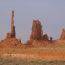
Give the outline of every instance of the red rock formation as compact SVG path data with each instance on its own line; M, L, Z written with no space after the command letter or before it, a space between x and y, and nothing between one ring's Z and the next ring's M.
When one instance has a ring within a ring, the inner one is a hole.
M2 40L0 43L0 47L3 48L22 48L23 46L20 40L19 40L15 38L9 38Z
M8 33L7 34L6 40L5 38L3 41L1 41L0 47L14 47L12 48L16 47L14 48L19 47L17 48L22 47L23 47L22 42L21 44L21 40L16 38L16 34L14 22L14 11L12 11L11 24L11 31Z
M30 38L30 40L49 40L48 35L46 34L43 35L42 26L40 21L38 20L33 20L32 27L32 32Z
M42 26L39 20L33 20L32 27L32 32L30 38L31 39L36 40L40 40L41 39L43 34L42 31Z
M12 11L11 23L11 32L7 33L7 38L16 38L16 35L14 22L14 11Z
M46 34L44 34L42 38L42 40L49 40L48 35Z
M65 29L63 29L61 35L60 39L63 40L65 40Z

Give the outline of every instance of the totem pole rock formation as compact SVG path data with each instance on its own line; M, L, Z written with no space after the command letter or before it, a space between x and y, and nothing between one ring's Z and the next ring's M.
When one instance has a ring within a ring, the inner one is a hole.
M14 22L14 11L12 11L11 22L11 31L8 33L7 34L6 38L0 42L0 44L1 42L0 47L4 48L2 47L9 48L7 47L12 48L22 48L23 46L21 40L22 39L17 39L16 36L16 34Z
M30 38L32 40L40 40L41 39L43 34L42 30L42 26L39 20L33 20L32 27L32 32Z
M16 38L16 35L14 22L14 11L12 11L11 23L11 32L7 33L7 38Z
M30 40L49 40L48 35L47 34L43 34L42 26L40 21L38 20L33 20L32 27L32 32L30 38Z
M65 40L65 29L63 29L61 35L60 39L63 40Z

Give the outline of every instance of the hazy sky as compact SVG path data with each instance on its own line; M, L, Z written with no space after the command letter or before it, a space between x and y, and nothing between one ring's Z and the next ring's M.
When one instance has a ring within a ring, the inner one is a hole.
M1 39L5 38L6 34L6 33L10 31L10 25L11 15L11 11L14 10L15 12L15 22L17 37L22 39L22 41L27 41L25 40L29 39L30 33L31 33L32 21L34 19L39 19L41 21L43 28L43 32L47 33L48 35L53 37L55 39L59 38L61 33L62 29L65 28L65 0L0 0L0 39Z

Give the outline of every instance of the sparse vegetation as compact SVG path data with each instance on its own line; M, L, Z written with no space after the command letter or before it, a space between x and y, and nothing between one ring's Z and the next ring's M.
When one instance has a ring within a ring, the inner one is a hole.
M14 58L10 57L7 57L3 58L5 57L0 57L0 65L65 65L65 61L47 61L37 60L33 60L21 59Z

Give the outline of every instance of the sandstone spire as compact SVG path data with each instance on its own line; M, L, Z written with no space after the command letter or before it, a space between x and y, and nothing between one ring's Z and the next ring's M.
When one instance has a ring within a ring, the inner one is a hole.
M63 29L61 35L60 39L65 40L65 29Z
M14 20L14 11L12 11L11 23L11 32L13 32Z
M43 34L42 32L42 28L41 24L39 20L33 20L32 27L32 31L30 39L37 40L41 39Z
M14 22L14 11L12 11L11 20L11 32L7 33L7 38L16 38L16 35Z
M16 36L15 33L16 35L15 30L14 19L14 11L12 11L11 23L11 31L12 37L15 37Z

